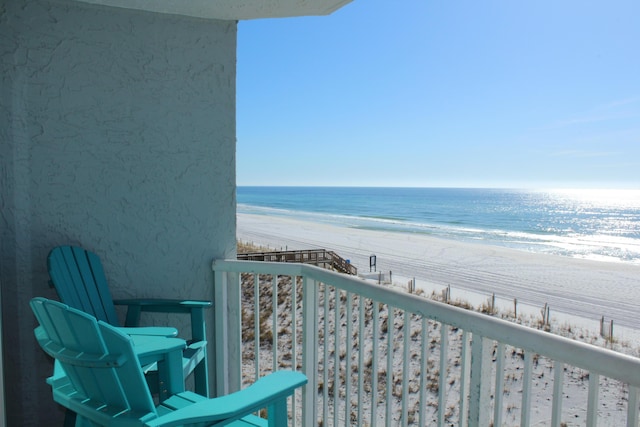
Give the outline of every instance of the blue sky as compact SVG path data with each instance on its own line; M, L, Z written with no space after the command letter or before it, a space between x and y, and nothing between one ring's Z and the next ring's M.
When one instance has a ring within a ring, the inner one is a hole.
M640 187L640 0L448 1L422 0L356 0L329 16L245 21L239 22L237 77L237 185L433 186L480 187Z

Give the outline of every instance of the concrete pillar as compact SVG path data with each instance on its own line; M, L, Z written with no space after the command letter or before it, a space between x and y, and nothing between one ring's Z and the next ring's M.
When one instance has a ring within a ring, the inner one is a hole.
M51 362L37 346L32 331L36 323L27 304L33 296L57 297L47 284L46 255L53 246L76 243L100 255L115 297L213 298L211 259L235 256L235 133L236 21L206 20L99 6L66 0L0 2L0 282L2 286L2 324L8 425L50 425L60 420L62 413L53 402L45 379L51 372ZM186 329L188 320L169 316L151 319Z

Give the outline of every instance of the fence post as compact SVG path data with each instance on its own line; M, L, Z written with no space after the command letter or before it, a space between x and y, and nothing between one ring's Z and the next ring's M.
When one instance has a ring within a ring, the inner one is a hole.
M550 326L550 308L547 304L546 320L547 324L545 325Z
M550 309L548 303L545 303L541 313L542 315L543 327L548 326L549 326L550 322L550 318L549 320L550 314Z
M609 338L612 345L613 343L613 326L614 322L612 318L610 321L610 325Z

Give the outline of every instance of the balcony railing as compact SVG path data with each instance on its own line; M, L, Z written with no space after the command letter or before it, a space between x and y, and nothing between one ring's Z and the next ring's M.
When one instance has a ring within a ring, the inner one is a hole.
M578 424L638 426L640 359L418 296L310 265L226 260L217 260L212 264L215 273L216 391L221 394L236 390L273 370L299 369L309 377L309 383L291 404L293 425L350 426L446 425L473 426L530 425L534 423L555 426ZM604 407L599 402L611 401L610 393L615 393L616 408Z

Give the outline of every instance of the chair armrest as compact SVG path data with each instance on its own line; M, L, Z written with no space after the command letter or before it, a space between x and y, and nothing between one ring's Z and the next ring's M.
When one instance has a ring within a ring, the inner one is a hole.
M159 327L152 326L148 327L116 327L119 331L125 334L132 336L149 336L172 337L176 337L178 333L177 329L173 327Z
M165 312L169 313L173 312L180 313L187 313L196 308L208 308L213 305L211 301L199 300L162 299L150 298L152 299L122 299L114 300L114 304L118 305L137 306L141 307L141 311L158 312Z
M307 377L301 373L290 371L279 371L260 379L246 389L221 397L202 401L177 410L147 422L146 426L153 427L164 426L168 427L199 423L209 423L221 420L232 420L239 419L263 408L280 403L284 400L284 414L286 418L286 398L292 395L297 387L307 384Z
M184 340L177 338L168 338L160 336L138 335L132 335L131 338L134 351L141 365L150 364L148 363L156 362L164 357L168 353L177 350L181 352L186 347L186 343Z
M195 300L159 299L121 299L119 300L114 300L114 304L119 305L127 305L128 307L125 323L125 327L139 327L140 318L141 312L183 313L190 313L192 317L192 328L196 324L204 321L203 309L209 308L213 305L211 301ZM201 340L206 337L194 331L193 339Z

